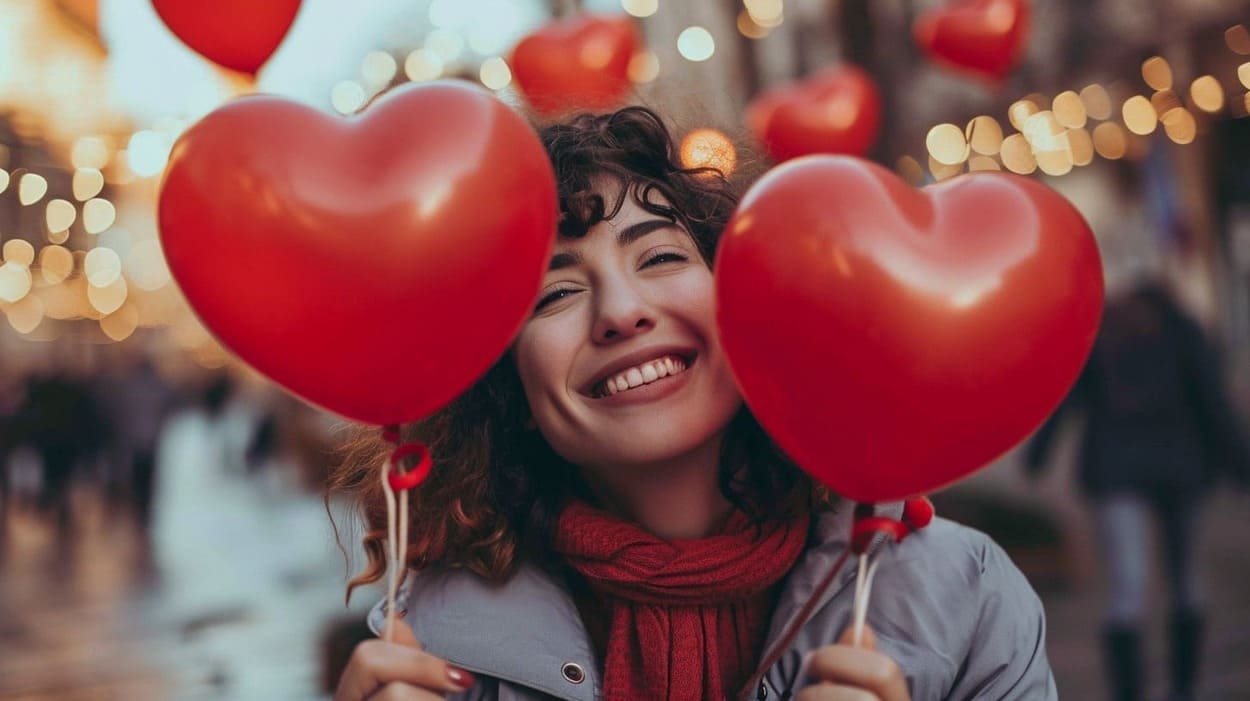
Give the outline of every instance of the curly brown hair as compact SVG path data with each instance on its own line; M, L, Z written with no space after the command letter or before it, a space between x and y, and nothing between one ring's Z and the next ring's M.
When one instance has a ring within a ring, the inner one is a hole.
M407 563L416 570L436 566L466 568L493 582L507 579L523 559L544 566L556 565L550 545L556 516L567 499L574 497L596 501L575 467L556 454L538 432L524 428L531 415L511 352L500 358L477 383L436 414L402 428L402 438L427 443L434 458L434 469L419 489L413 490ZM734 185L717 169L686 169L677 164L674 140L659 116L645 107L628 107L606 115L583 114L538 130L557 177L560 212L559 237L582 237L594 224L617 215L627 195L648 212L677 223L692 236L706 264L711 267L718 239L738 200ZM744 405L729 425L721 451L720 490L758 524L830 506L836 498L793 464L777 447ZM362 429L344 448L344 460L331 473L327 491L351 496L367 528L362 542L368 559L367 567L349 583L347 594L360 585L377 581L385 574L386 509L377 471L391 449L376 428ZM612 203L596 192L592 181L607 175L622 183Z

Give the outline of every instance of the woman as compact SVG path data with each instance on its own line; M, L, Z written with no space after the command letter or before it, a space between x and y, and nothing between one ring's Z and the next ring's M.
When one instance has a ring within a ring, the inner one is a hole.
M561 216L556 248L535 307L506 356L454 404L404 434L428 443L438 462L429 480L413 493L411 572L399 597L405 620L392 643L369 641L359 645L342 677L336 699L434 699L453 691L456 699L736 699L848 541L851 511L782 456L744 406L716 338L712 263L716 242L737 200L720 173L679 168L670 136L656 114L637 107L545 128L541 134L558 176ZM757 698L845 699L1043 699L1056 697L1044 649L1044 620L1036 595L1001 550L979 533L941 520L884 552L868 622L875 633L861 649L838 643L850 618L854 570L847 567L798 636L747 695ZM382 577L385 513L375 474L386 445L367 441L357 446L331 485L357 495L370 531L364 541L370 565L351 587ZM376 633L385 615L377 608L370 619Z

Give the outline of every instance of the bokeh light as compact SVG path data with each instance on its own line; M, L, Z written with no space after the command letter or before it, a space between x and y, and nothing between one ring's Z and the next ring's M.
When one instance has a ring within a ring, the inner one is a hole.
M32 244L25 240L21 239L12 239L5 242L2 249L3 261L9 263L24 267L28 267L33 263L35 256L35 250Z
M1132 133L1140 135L1148 135L1156 129L1157 123L1157 114L1153 106L1148 99L1139 94L1128 99L1122 107L1123 118L1126 126Z
M1065 127L1072 129L1084 127L1087 121L1087 114L1086 109L1079 95L1073 91L1064 91L1055 97L1052 103L1052 110L1059 123Z
M87 253L83 266L84 272L90 285L94 287L107 287L120 277L122 272L122 266L120 257L114 250L104 247L96 247Z
M931 158L940 164L949 166L962 164L968 158L968 145L964 135L964 131L954 124L945 123L932 127L926 137L926 148Z
M737 157L736 149L730 139L721 131L709 128L692 130L683 140L680 147L680 155L683 168L701 168L708 167L717 169L727 177L736 169Z
M110 201L100 198L95 198L83 203L82 214L83 227L88 234L98 234L106 230L114 224L116 217L116 211L114 206Z
M1029 143L1022 134L1011 134L1004 139L1000 153L1003 165L1012 172L1023 175L1032 174L1037 168L1037 163Z
M655 14L658 9L658 0L621 0L622 9L627 13L635 17L644 18Z
M150 177L156 175L162 171L168 159L172 144L169 139L162 134L152 130L143 130L133 134L129 141L126 149L127 161L131 170L140 177Z
M1143 80L1152 88L1157 91L1167 90L1172 87L1173 76L1171 68L1167 61L1161 57L1155 56L1144 60L1141 69Z
M424 48L412 51L405 60L404 71L409 80L416 82L433 80L441 76L444 68L443 60L431 50Z
M648 49L644 49L634 54L631 58L628 68L628 76L631 82L638 84L653 82L658 76L660 69L659 59L656 53Z
M10 303L17 302L28 294L32 286L32 277L28 267L12 262L6 262L0 266L0 300Z
M18 301L5 309L5 315L10 326L19 333L28 334L36 330L44 318L44 305L41 299L35 295L26 295Z
M1108 93L1104 87L1098 84L1091 84L1082 89L1079 94L1081 100L1089 117L1098 120L1105 120L1110 118L1112 114L1112 102Z
M501 57L491 57L482 62L479 72L480 79L485 86L493 90L499 90L509 85L512 79L512 73L506 62Z
M1112 160L1123 158L1127 150L1127 138L1122 128L1117 124L1110 122L1104 122L1095 128L1092 136L1095 149L1098 154L1104 158Z
M680 54L689 61L700 62L711 58L715 50L715 43L712 35L708 30L700 26L689 26L679 34L677 41L677 47Z
M105 183L104 176L100 170L92 168L77 168L74 173L72 181L72 190L74 198L79 201L86 201L98 195L102 190Z
M63 281L73 273L74 259L72 253L64 247L59 245L50 245L44 247L39 253L39 265L41 276L46 283L55 285Z
M345 115L354 113L365 105L368 97L363 86L356 81L339 81L331 90L331 104L336 111Z
M35 173L26 173L21 176L18 187L19 201L22 205L30 205L36 203L47 193L48 187L48 181L42 176Z
M1001 125L993 117L982 115L970 120L965 130L965 135L968 143L972 150L979 154L990 156L996 155L1000 150L1004 136Z
M66 200L57 198L50 200L47 205L45 213L46 224L48 232L60 232L69 229L77 219L77 211L73 204Z

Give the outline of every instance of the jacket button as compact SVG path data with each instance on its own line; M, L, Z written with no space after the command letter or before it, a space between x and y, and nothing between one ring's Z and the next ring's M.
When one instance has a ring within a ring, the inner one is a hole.
M765 701L768 697L768 689L762 681L759 686L758 691L756 697L757 701Z
M578 664L570 662L565 662L561 669L562 676L569 682L575 684L581 684L585 679L585 673L583 668Z

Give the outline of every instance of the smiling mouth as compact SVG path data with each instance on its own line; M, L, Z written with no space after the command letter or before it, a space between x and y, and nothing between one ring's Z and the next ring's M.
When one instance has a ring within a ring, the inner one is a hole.
M695 356L686 357L676 354L668 354L627 369L615 374L596 384L590 393L593 398L604 398L625 392L686 372L694 364Z

